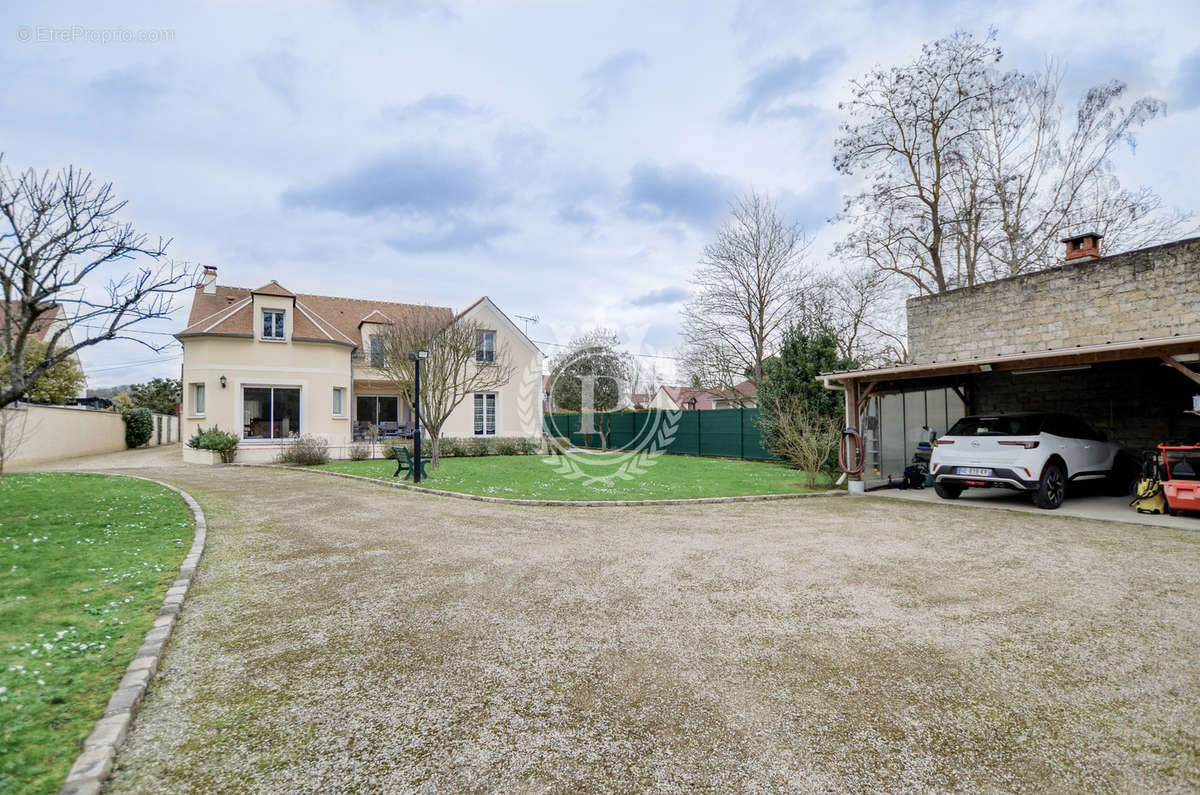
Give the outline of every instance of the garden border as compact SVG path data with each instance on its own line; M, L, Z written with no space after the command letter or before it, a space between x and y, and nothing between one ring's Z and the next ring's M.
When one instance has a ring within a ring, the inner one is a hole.
M190 494L172 485L148 477L108 472L86 472L92 474L132 478L156 484L178 494L192 513L194 521L194 538L188 553L181 564L177 578L170 585L158 614L108 703L104 714L84 741L82 753L78 756L59 791L60 795L79 795L99 793L104 782L111 774L116 753L126 737L149 684L155 674L166 643L182 609L183 602L192 582L206 543L207 525L203 510Z
M438 496L491 503L527 506L562 507L616 507L680 505L772 501L845 495L847 491L841 490L777 494L648 500L595 500L581 501L529 499L496 497L429 488L406 483L307 467L272 464L234 463L227 466L280 469L290 471L299 471L363 481L385 486Z

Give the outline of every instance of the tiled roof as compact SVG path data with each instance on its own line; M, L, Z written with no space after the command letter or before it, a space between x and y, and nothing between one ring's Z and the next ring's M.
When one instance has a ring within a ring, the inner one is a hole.
M662 388L676 405L682 407L694 400L722 400L753 399L757 398L757 387L752 381L746 380L734 386L732 390L716 389L709 389L689 387L664 385Z
M292 294L275 281L257 290L217 285L213 295L204 294L202 286L196 288L187 327L180 334L186 336L201 334L233 334L251 336L255 333L252 294L263 294L294 298L296 310L293 319L293 337L358 345L361 339L359 327L363 320L373 315L372 322L403 322L429 313L449 323L452 316L450 308L381 301L305 294Z
M40 341L45 342L54 322L62 316L62 306L53 302L47 306L47 311L41 315L32 330L35 337ZM0 302L0 323L7 322L8 307L12 305Z

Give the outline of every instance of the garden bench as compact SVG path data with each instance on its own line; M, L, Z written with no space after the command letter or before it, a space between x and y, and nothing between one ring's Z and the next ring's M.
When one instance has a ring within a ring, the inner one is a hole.
M396 445L391 447L398 465L396 471L393 475L393 478L399 476L402 471L405 471L404 480L412 479L414 464L414 460L408 448L404 446L400 446ZM428 477L427 472L427 465L431 459L423 458L419 462L421 479L425 479Z

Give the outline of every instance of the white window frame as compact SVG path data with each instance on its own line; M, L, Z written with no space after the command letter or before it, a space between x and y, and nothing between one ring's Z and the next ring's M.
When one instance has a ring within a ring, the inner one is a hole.
M496 436L498 432L498 419L499 415L498 402L498 395L494 393L475 393L473 399L473 411L472 424L474 436ZM491 408L491 425L489 431L488 420L488 398L490 398ZM480 412L482 412L482 423L477 422Z
M202 417L206 416L206 384L203 382L194 382L190 384L191 416L198 417Z
M282 309L264 308L262 311L262 325L260 329L262 333L262 339L272 341L286 341L286 310ZM271 323L272 335L267 334L266 323L268 315L277 315L280 319ZM278 336L273 333L277 327L281 332Z
M477 364L485 364L490 365L496 363L496 331L492 330L477 330L476 361ZM484 343L490 340L490 351L488 346ZM490 359L486 356L490 353Z
M347 391L345 387L333 387L333 395L332 416L336 418L344 418L347 416L345 412L346 396Z

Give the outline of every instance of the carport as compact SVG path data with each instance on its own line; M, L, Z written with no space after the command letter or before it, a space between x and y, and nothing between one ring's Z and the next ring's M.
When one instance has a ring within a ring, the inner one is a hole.
M1053 411L1078 415L1136 454L1166 440L1200 441L1200 418L1194 410L1193 396L1200 394L1200 375L1191 367L1200 361L1200 334L1109 343L945 361L822 374L825 387L844 390L847 427L859 428L864 438L866 466L862 477L870 489L898 479L915 452L917 442L945 432L960 416L1025 411Z

